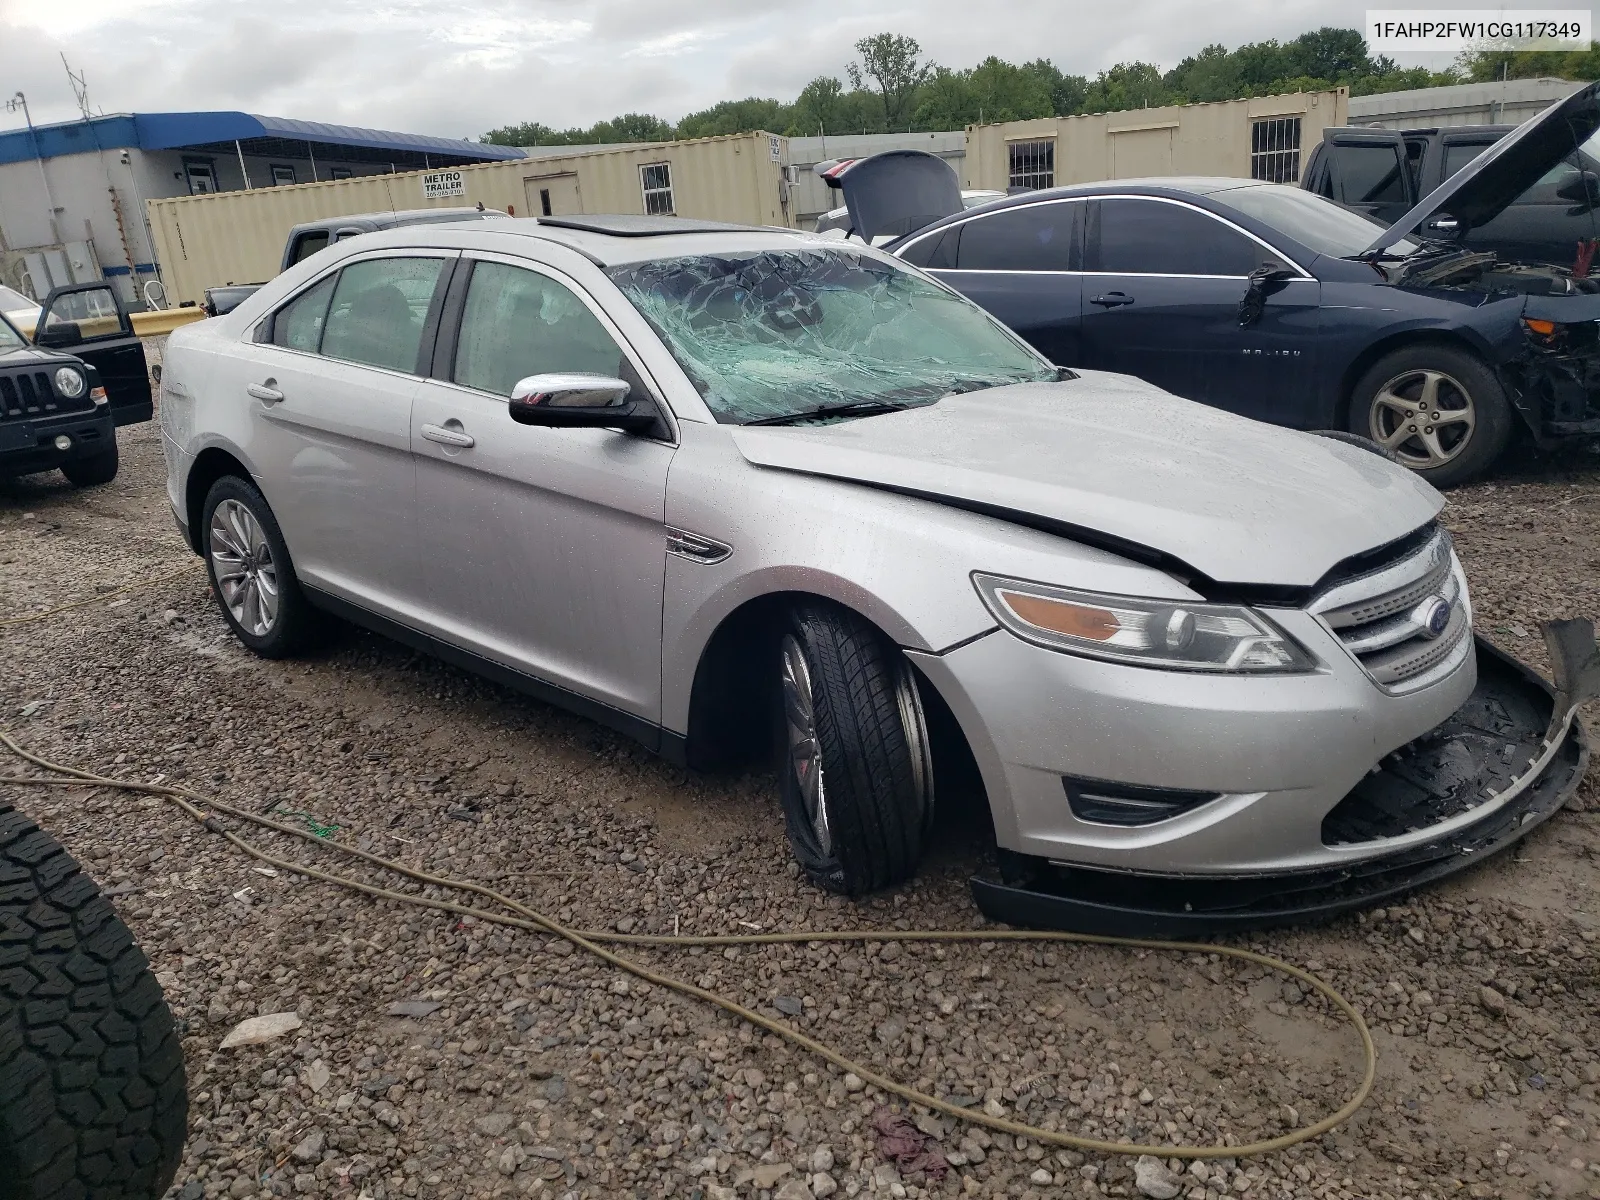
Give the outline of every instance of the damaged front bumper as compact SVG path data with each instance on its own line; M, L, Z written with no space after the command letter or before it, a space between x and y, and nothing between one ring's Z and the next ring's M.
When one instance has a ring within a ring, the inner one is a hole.
M1478 684L1466 702L1439 726L1385 757L1323 820L1323 838L1331 846L1393 838L1399 849L1345 865L1271 874L1183 875L1114 871L1001 852L1000 879L974 877L974 897L986 917L1010 924L1139 937L1190 937L1324 919L1375 904L1468 868L1516 842L1562 807L1582 781L1590 752L1576 707L1600 694L1600 653L1587 620L1548 624L1545 631L1558 679L1555 687L1486 641L1478 643Z
M1600 436L1600 296L1550 297L1529 296L1523 311L1525 349L1499 367L1500 379L1542 449L1573 437ZM1592 310L1595 319L1574 320L1573 305L1582 303L1586 314Z

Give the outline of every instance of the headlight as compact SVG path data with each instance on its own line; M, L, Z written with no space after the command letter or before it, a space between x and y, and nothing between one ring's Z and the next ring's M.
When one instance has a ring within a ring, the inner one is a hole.
M74 367L64 366L55 371L54 380L57 391L63 396L69 399L75 399L81 397L85 392L87 385L84 375Z
M1240 606L1199 604L1097 594L974 573L974 581L986 606L1009 632L1035 644L1080 655L1153 668L1215 672L1290 672L1311 670L1316 660L1258 613Z

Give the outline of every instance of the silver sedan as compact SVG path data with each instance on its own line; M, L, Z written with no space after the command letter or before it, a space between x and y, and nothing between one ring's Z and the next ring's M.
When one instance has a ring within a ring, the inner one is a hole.
M1329 837L1324 818L1390 753L1442 724L1470 699L1478 676L1466 579L1437 517L1440 495L1369 448L1256 423L1177 398L1127 376L1058 370L958 293L874 249L804 234L657 218L571 218L410 227L339 244L293 267L228 315L176 331L167 350L160 409L171 506L185 538L209 563L223 615L245 646L272 658L304 648L336 614L598 720L691 767L775 755L793 854L820 886L856 895L905 881L917 868L946 766L975 765L1003 858L1154 877L1269 877L1375 861L1486 815L1489 805L1355 837Z

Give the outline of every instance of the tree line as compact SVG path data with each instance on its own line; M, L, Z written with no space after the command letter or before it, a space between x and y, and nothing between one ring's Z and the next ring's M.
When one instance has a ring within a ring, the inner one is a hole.
M1473 81L1553 75L1575 80L1600 78L1600 49L1566 54L1484 52L1463 54L1452 69L1403 68L1386 56L1371 57L1358 30L1324 27L1284 42L1268 40L1230 49L1213 43L1166 71L1149 62L1122 62L1090 77L1065 74L1046 58L1018 64L990 56L972 68L952 69L924 59L919 42L906 35L883 33L859 40L843 80L826 74L809 82L793 102L757 97L723 101L673 123L646 113L626 113L586 128L556 129L535 121L487 131L481 141L512 146L606 144L705 137L762 130L796 136L951 130L973 124L1243 98L1345 86L1358 95Z

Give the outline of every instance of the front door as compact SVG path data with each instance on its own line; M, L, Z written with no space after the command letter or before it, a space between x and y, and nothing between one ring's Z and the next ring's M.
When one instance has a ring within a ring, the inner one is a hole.
M416 621L423 599L416 550L410 420L427 330L435 322L454 254L409 250L355 260L304 291L275 314L268 343L240 345L237 362L219 373L213 384L251 413L248 449L257 476L281 528L299 576L307 584L394 619Z
M675 448L665 441L608 430L531 427L512 422L506 402L517 380L538 373L583 371L630 381L635 398L652 394L608 321L574 283L553 271L484 258L470 263L453 357L446 350L413 406L411 444L415 456L418 543L427 571L431 626L452 643L581 697L654 723L660 712L660 650L665 553L664 509L667 471Z
M1306 180L1309 187L1342 206L1371 218L1380 226L1389 226L1416 203L1416 185L1410 173L1408 149L1401 134L1387 129L1326 130L1323 147L1317 159L1315 178Z
M1212 214L1183 202L1150 197L1119 197L1093 201L1087 215L1082 330L1084 366L1135 375L1173 393L1245 415L1292 425L1310 420L1310 391L1320 286L1255 238ZM1240 323L1240 303L1247 293L1249 273L1268 261L1287 266L1297 278L1270 287L1261 316L1246 324Z
M100 375L116 425L150 420L153 414L152 397L143 345L133 330L121 298L110 283L86 283L52 289L42 304L34 335L37 344L71 353L93 366Z
M526 207L525 215L534 217L545 216L576 215L583 212L578 176L574 173L558 173L526 178L524 182Z

